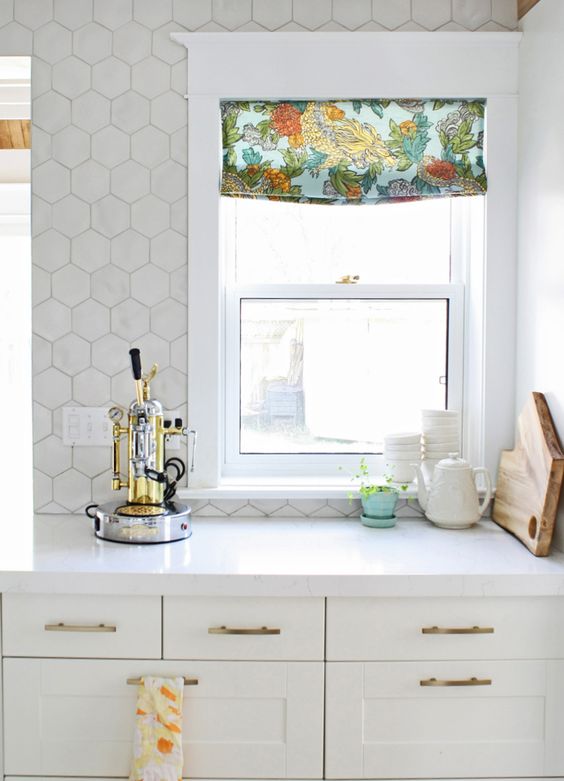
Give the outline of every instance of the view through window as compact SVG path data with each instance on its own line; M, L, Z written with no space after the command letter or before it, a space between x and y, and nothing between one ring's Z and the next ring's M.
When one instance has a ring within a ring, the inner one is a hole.
M228 248L227 295L231 303L227 326L232 350L238 350L238 377L228 378L228 394L238 387L236 417L238 449L240 454L333 453L381 453L384 434L397 430L419 430L421 408L445 408L448 394L449 290L451 277L452 203L448 198L430 201L372 206L319 206L236 199L224 204L226 241ZM335 284L344 275L360 277L357 284Z

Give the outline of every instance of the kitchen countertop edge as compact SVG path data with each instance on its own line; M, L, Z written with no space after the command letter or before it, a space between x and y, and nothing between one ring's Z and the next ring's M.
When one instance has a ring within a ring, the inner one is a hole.
M155 546L123 545L96 540L83 516L36 516L33 535L0 535L0 592L22 593L175 595L257 597L454 597L564 596L564 553L557 551L545 559L535 558L516 540L487 519L468 531L445 531L419 520L403 520L392 530L366 529L353 519L194 519L194 534L189 541Z

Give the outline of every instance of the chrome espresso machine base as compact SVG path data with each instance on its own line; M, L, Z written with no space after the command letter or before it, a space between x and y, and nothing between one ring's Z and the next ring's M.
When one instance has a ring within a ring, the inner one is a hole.
M124 543L151 544L171 542L187 539L191 536L191 508L177 502L170 502L164 507L145 506L132 504L122 501L118 501L101 505L96 508L94 519L94 530L97 537L105 540ZM159 513L154 515L146 514L152 511Z

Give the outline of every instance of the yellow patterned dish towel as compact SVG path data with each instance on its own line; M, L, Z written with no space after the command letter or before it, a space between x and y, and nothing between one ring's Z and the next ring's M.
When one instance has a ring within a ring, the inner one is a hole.
M149 677L144 678L138 690L132 766L130 774L130 781L181 781L183 761L182 738L182 709L184 686L184 678Z

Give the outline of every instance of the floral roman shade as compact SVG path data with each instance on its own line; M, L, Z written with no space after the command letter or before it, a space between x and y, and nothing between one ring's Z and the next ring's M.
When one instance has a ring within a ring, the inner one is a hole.
M315 203L372 203L435 197L467 196L485 194L487 185L483 148L485 100L361 99L325 101L222 101L223 161L221 192L224 196Z

